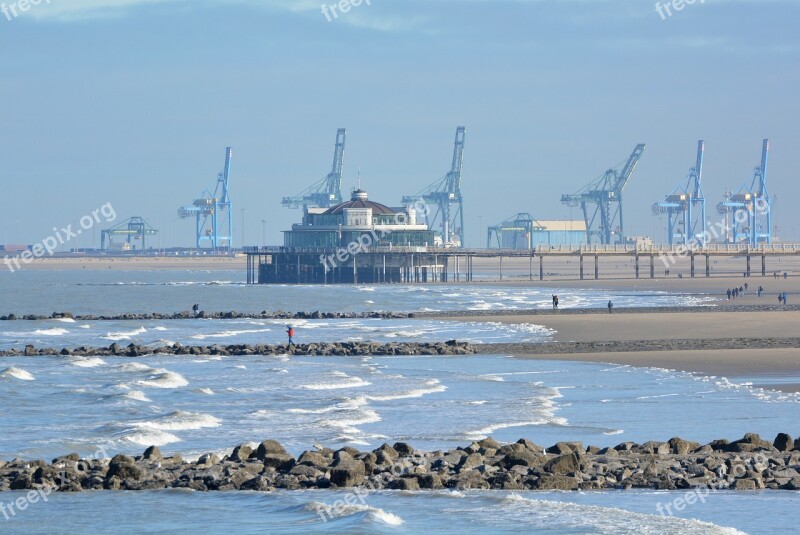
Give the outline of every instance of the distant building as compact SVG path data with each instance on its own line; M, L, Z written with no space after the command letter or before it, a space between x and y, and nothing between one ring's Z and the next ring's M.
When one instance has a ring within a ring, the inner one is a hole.
M359 189L352 192L351 200L330 208L306 208L302 223L293 225L291 231L284 231L284 243L285 247L304 248L346 248L352 243L364 243L368 246L436 246L434 232L429 229L427 224L417 222L417 209L413 206L402 208L391 208L379 203L369 200L367 192Z
M522 250L526 249L547 248L565 245L582 245L587 243L586 225L583 220L536 220L528 213L520 213L515 216L503 222L488 229L488 248L496 248Z

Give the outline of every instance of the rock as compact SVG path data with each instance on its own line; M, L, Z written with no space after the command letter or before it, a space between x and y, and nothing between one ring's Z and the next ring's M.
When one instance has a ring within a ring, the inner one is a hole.
M773 443L773 447L782 452L786 452L791 451L794 447L794 442L791 437L787 434L783 433L779 433L776 437Z
M420 485L417 478L404 477L396 480L392 483L390 488L397 490L404 490L411 491L420 490Z
M544 461L544 456L542 455L526 449L515 451L513 451L505 455L502 461L503 466L508 469L516 465L533 466L540 464Z
M439 489L443 487L442 482L440 476L436 474L424 474L417 476L418 483L420 488L429 489Z
M146 460L159 461L163 459L163 457L158 447L154 446L150 446L147 450L146 449L143 455L143 459Z
M492 449L497 450L502 446L497 441L490 437L488 437L478 441L479 446L484 449Z
M754 479L736 479L733 483L730 488L734 490L757 490L759 486Z
M693 451L700 447L700 444L694 442L690 442L683 439L679 437L673 437L667 443L671 449L671 453L679 455L685 455L692 451Z
M317 452L306 451L297 459L297 464L301 465L305 465L323 468L328 466L329 462L324 456Z
M357 461L352 461L345 464L341 464L331 470L330 480L332 484L341 487L352 487L362 484L365 477L365 467L363 462Z
M281 444L274 440L263 440L259 445L256 452L256 457L260 460L264 460L266 455L275 454L284 455L288 453Z
M143 470L136 465L133 458L121 454L113 457L110 462L108 471L105 478L108 480L115 477L123 481L128 479L137 480L141 479L144 474Z
M246 444L242 444L236 447L235 447L230 456L230 460L234 461L239 462L247 461L253 451L252 447Z
M543 471L554 475L563 475L580 472L580 462L578 457L574 452L569 454L560 456L546 462L542 468Z
M286 472L292 469L295 464L295 459L291 455L285 454L267 454L263 460L263 465L266 467L271 467L281 472Z
M484 457L479 453L473 453L461 459L461 461L457 467L457 471L471 470L476 468L480 466L484 463Z
M394 444L393 449L401 456L409 456L413 455L414 451L413 447L405 443L399 442Z
M545 451L550 454L565 455L571 453L582 453L584 449L582 443L578 442L560 442L552 446Z
M537 487L540 490L577 490L579 486L579 481L577 478L558 475L553 475L545 474L539 479Z

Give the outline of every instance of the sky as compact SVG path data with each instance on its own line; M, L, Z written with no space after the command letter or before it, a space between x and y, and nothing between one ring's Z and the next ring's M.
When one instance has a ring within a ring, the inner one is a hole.
M298 193L330 172L336 128L348 128L344 195L361 180L371 199L396 207L401 197L422 190L449 171L456 126L467 126L463 174L467 247L485 246L486 227L525 211L540 219L579 218L578 210L560 204L561 194L572 193L627 158L637 143L647 143L646 151L625 193L626 234L666 238L665 219L652 216L651 206L684 180L694 163L697 139L706 140L704 187L711 215L724 192L749 181L760 158L761 139L772 140L768 177L777 234L786 241L800 240L800 222L790 200L799 196L800 42L798 0L699 0L678 10L647 0L371 0L333 17L322 12L333 0L44 0L21 13L19 1L2 0L10 15L0 14L0 179L6 189L0 243L34 243L110 202L120 220L140 215L162 230L156 246L192 245L193 222L177 219L177 209L214 186L228 145L233 147L231 182L236 245L282 244L282 235L302 214L280 206L280 198ZM97 228L79 238L78 247L100 246Z

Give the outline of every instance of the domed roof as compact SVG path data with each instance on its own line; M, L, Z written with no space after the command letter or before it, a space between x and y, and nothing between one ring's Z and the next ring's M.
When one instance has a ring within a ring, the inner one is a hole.
M327 215L333 215L342 213L344 209L357 208L371 208L373 215L391 215L396 213L394 210L380 203L369 201L367 192L363 190L358 189L353 191L351 198L351 200L330 208L324 213Z

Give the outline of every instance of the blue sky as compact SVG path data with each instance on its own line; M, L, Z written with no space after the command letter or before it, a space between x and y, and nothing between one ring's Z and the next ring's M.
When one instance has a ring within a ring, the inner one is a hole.
M329 172L336 128L348 128L345 187L354 187L358 168L372 199L393 205L447 173L455 127L467 126L463 189L466 196L467 246L485 244L485 227L522 211L541 219L579 217L558 201L626 158L638 141L649 145L626 194L626 233L665 237L664 222L652 217L650 207L684 178L693 164L696 139L706 139L705 191L713 207L726 189L735 189L753 174L764 136L772 141L769 177L779 235L800 240L800 223L789 203L798 196L800 51L800 3L793 1L699 0L662 21L650 0L372 0L329 22L320 10L324 1L235 0L44 0L16 19L0 15L0 145L4 159L0 174L6 195L0 243L32 243L110 201L121 218L141 215L163 230L163 244L192 244L192 223L176 220L176 209L213 185L227 145L235 147L231 185L237 242L241 235L241 208L245 209L245 242L261 243L263 218L271 244L301 213L280 207L280 198L300 191Z

